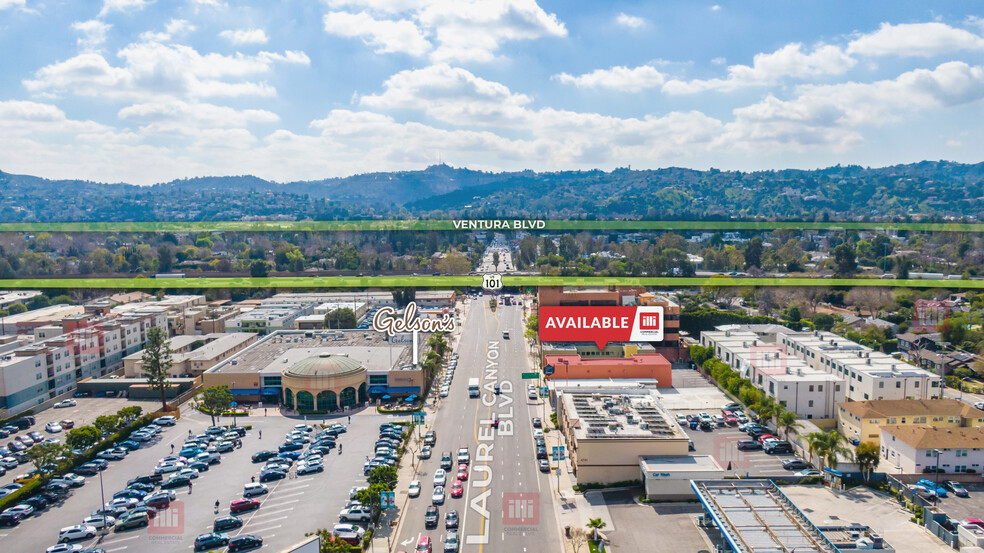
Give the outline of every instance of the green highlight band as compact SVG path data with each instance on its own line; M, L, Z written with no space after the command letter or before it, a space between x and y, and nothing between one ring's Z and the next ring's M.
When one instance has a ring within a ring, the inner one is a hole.
M221 278L150 278L146 277L124 278L37 278L0 280L0 289L133 289L146 290L169 289L242 288L389 288L408 287L431 288L482 287L482 276L370 276L366 277L309 277ZM634 285L652 287L752 287L772 286L801 287L863 286L880 287L984 289L984 280L947 280L847 278L822 278L640 277L572 277L516 276L503 275L503 287L555 286L585 286Z
M581 231L585 230L612 231L705 230L760 231L785 229L797 230L894 230L984 233L984 223L914 223L892 222L816 222L794 221L705 221L565 220L505 219L501 220L382 220L360 221L198 221L176 222L66 222L44 223L0 223L0 232L73 232L77 233L158 232L363 232L386 231L456 231L471 232L477 230L520 230L516 222L542 221L543 226L533 230L554 231ZM460 221L501 221L509 226L503 228L473 228L468 225L462 225Z

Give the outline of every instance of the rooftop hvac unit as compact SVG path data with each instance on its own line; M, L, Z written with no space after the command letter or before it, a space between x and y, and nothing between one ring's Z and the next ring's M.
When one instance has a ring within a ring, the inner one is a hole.
M639 428L643 430L647 430L649 429L649 425L648 423L643 421L644 422L640 422L639 427Z

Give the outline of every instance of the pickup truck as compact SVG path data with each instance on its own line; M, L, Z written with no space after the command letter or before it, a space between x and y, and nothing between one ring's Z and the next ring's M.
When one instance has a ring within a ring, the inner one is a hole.
M344 509L339 513L339 518L341 522L362 521L369 521L371 518L371 507L360 505L355 506Z

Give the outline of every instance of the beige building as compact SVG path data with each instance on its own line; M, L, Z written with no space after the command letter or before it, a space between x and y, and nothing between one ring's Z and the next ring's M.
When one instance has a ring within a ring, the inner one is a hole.
M302 413L321 412L330 412L342 408L349 408L368 402L366 370L358 361L344 354L322 353L318 355L306 358L294 364L283 373L282 382L283 395L282 400L284 406Z
M879 444L883 426L904 426L927 425L940 428L978 427L984 425L984 412L957 400L949 399L936 399L918 400L878 400L838 403L838 428L847 439Z
M172 364L169 374L175 377L185 375L198 376L215 365L243 350L258 339L257 334L244 332L236 333L217 333L198 336L194 335L178 335L169 340L172 353ZM142 350L123 358L125 376L129 378L140 377L143 373Z
M558 423L566 438L569 449L568 455L579 483L608 483L640 479L640 457L667 456L688 456L688 437L660 404L656 390L638 389L614 389L601 387L595 390L586 387L575 391L561 391L558 395Z

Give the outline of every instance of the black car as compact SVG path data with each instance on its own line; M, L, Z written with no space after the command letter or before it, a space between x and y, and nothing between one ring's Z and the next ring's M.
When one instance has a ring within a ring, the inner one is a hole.
M20 514L5 512L0 514L0 527L12 527L18 525L22 517Z
M450 452L443 452L440 463L440 467L445 470L451 470L453 463L452 457Z
M785 441L780 441L778 442L772 442L765 447L764 448L765 453L770 454L786 454L794 452L790 443Z
M200 535L194 540L194 551L198 551L206 549L215 549L226 546L229 542L229 538L227 534L213 533L206 534Z
M99 472L96 466L87 463L73 469L75 473L84 476L94 476Z
M706 420L702 420L704 421L701 421L699 426L700 430L705 431L710 431L714 428L713 427L712 423Z
M331 450L328 446L324 446L318 445L320 446L315 446L309 447L308 452L312 453L316 453L323 456L329 454Z
M756 450L762 448L762 444L755 440L741 440L737 442L737 449L742 450Z
M303 443L293 442L288 442L280 445L277 449L280 453L303 450L305 446Z
M171 489L183 487L187 487L192 481L190 477L184 476L173 476L163 483L161 486L162 489Z
M266 482L274 481L286 478L288 472L277 470L265 470L261 472L259 478L259 482L263 483Z
M266 461L274 457L279 453L269 450L262 450L252 455L251 459L253 463L257 463Z
M800 459L788 459L782 463L783 468L787 470L801 470L806 469L812 467L809 463L804 460Z
M537 447L536 452L536 458L539 459L547 459L548 455L547 451L545 447Z
M35 509L35 511L40 511L48 507L49 503L45 498L39 495L36 495L25 500L20 503L29 505Z
M424 519L426 529L427 528L435 528L438 524L439 515L439 511L437 507L433 505L431 505L426 508Z
M163 475L159 474L152 474L135 477L127 482L128 486L131 486L135 484L149 485L151 486L159 484L163 482Z
M205 472L209 470L209 463L202 461L194 461L188 464L188 468L194 469L200 472Z
M233 516L225 516L216 518L213 522L213 532L219 532L242 527L243 523L239 517Z
M236 432L239 436L240 438L245 437L246 433L246 429L243 427L235 426L227 429L229 431Z
M127 489L137 490L137 491L145 493L145 494L151 492L155 489L155 486L152 484L140 482L128 482Z
M261 537L253 535L240 535L229 540L228 545L228 551L233 552L242 551L262 547L263 541Z

